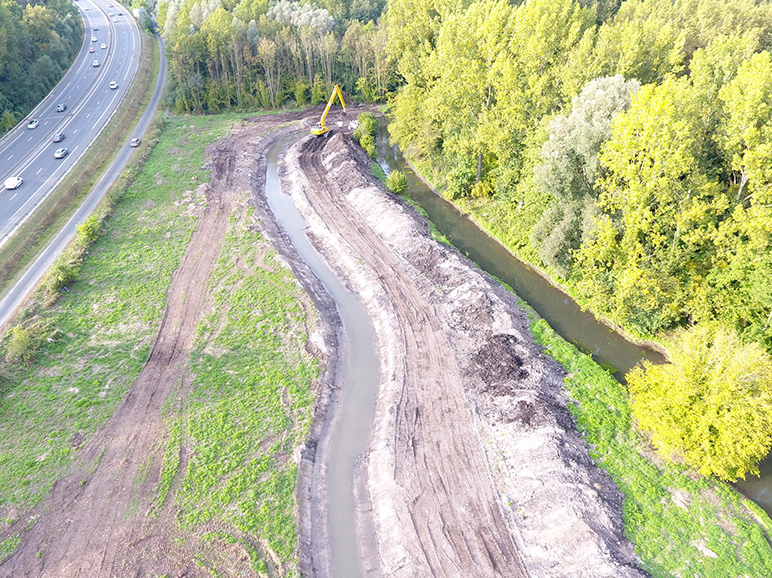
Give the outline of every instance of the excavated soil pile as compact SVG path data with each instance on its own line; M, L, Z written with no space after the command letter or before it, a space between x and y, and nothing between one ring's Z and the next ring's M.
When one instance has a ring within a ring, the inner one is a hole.
M592 463L567 407L560 366L543 355L527 331L528 320L513 296L452 249L432 240L424 220L370 176L368 157L342 133L327 139L304 139L284 157L283 190L291 193L307 224L309 237L343 281L362 298L375 324L382 374L370 448L356 485L367 488L358 512L360 528L367 528L373 544L362 544L368 574L392 577L439 576L569 576L604 577L642 576L632 547L623 534L620 493L611 480ZM315 543L316 567L324 570L324 554Z

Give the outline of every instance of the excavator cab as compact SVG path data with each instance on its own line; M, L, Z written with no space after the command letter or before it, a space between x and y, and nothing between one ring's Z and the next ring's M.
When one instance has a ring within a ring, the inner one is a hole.
M335 85L330 98L318 124L311 129L311 133L316 136L321 136L329 133L330 129L326 126L325 121L327 115L337 95L343 108L343 111L346 112L346 107L341 90L338 85Z

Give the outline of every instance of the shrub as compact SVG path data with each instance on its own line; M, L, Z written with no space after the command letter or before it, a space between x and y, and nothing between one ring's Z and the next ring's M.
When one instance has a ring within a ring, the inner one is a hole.
M325 87L323 79L321 74L316 74L314 80L311 91L311 104L314 106L324 101L325 97Z
M363 134L360 138L359 143L365 151L370 157L375 158L376 154L375 142L373 137L368 134Z
M493 188L491 184L488 180L482 180L475 183L472 187L470 193L471 197L479 199L482 198L490 198L493 194Z
M303 80L296 80L294 84L294 97L298 106L303 106L306 104L307 100L308 84Z
M6 361L10 363L27 362L31 361L34 354L33 341L29 331L25 329L20 325L15 325L10 332L10 337L6 349Z
M90 245L95 241L96 241L99 235L100 222L96 215L91 215L80 225L77 226L77 241L81 246L86 247Z
M735 481L749 473L758 474L758 464L769 452L772 445L772 358L756 343L742 344L736 334L725 329L706 326L696 326L679 334L669 352L673 364L655 365L647 362L628 373L627 377L632 403L632 413L641 428L650 433L653 441L666 456L680 455L703 475L714 475L725 480Z
M396 194L402 194L406 190L408 185L406 176L403 172L396 170L390 173L386 179L386 187L392 192Z

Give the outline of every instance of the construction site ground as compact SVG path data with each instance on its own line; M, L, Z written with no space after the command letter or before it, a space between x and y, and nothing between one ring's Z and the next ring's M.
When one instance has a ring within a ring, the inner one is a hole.
M331 112L327 122L335 132L327 138L303 137L318 118L319 110L247 118L209 148L201 163L211 171L209 184L200 188L202 213L166 295L165 311L147 361L114 414L85 443L71 468L33 512L8 530L22 537L18 549L0 565L0 576L205 576L210 572L197 556L202 548L219 558L217 570L230 576L287 575L296 567L271 555L270 536L240 535L237 541L220 539L213 521L195 539L180 539L180 513L173 498L154 509L165 454L157 450L169 440L167 412L192 387L187 365L203 317L213 304L213 277L235 208L247 198L254 207L258 226L291 269L308 296L305 300L309 321L304 330L322 335L305 346L321 363L308 437L283 457L298 464L297 514L299 570L302 576L329 576L329 549L324 537L324 469L313 465L325 460L324 425L336 403L334 366L340 349L338 319L329 295L305 268L265 202L265 154L273 144L297 131L298 141L279 156L283 189L292 195L307 224L308 237L343 282L361 297L375 328L381 375L369 447L357 470L357 526L362 529L361 555L368 576L399 577L644 576L631 544L624 538L620 492L608 477L595 466L567 408L560 367L541 352L528 333L529 321L514 296L451 248L432 240L425 222L404 201L388 192L371 174L369 157L350 139L348 123L356 113ZM179 469L184 473L191 456L183 438L179 448ZM265 562L260 568L251 563L254 549Z

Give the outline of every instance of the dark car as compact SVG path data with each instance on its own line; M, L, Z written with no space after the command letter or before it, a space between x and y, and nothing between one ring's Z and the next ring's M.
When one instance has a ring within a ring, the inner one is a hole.
M54 154L55 159L62 159L68 155L69 151L67 148L62 147L58 149L57 149Z
M140 145L141 141L141 139L137 137L135 137L131 139L130 144L131 147L137 147Z
M55 134L53 138L53 142L56 143L62 142L65 138L65 134L62 132Z
M67 108L67 104L65 103L61 103L57 105L56 112L64 112Z

